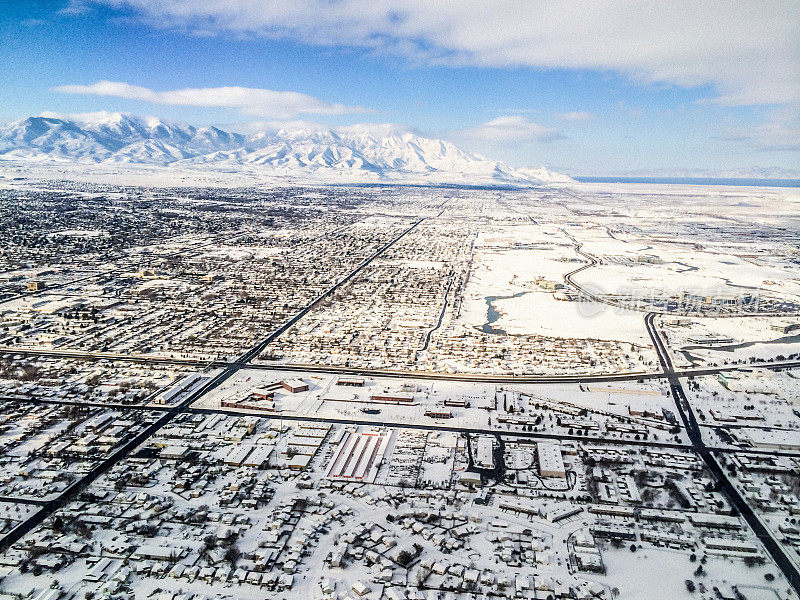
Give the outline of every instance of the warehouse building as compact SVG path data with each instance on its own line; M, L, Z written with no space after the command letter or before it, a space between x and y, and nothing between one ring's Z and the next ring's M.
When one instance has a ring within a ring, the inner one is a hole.
M560 445L556 443L546 442L537 442L537 453L539 465L539 472L542 477L557 477L562 478L566 476L566 472L561 451Z

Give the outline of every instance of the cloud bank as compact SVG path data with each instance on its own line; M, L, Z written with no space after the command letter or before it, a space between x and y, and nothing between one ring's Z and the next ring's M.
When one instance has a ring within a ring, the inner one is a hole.
M757 125L746 127L729 127L719 139L726 141L733 141L742 142L759 151L777 152L786 151L800 151L800 112L790 109L773 111L765 121Z
M234 86L207 88L187 88L176 90L157 92L145 87L133 85L124 82L101 81L88 85L66 85L58 86L52 89L60 93L107 96L143 101L155 104L203 107L220 107L237 109L246 114L281 119L289 119L301 114L351 114L373 112L362 107L326 102L308 95L296 92L282 91Z
M795 0L728 0L649 2L632 3L625 0L570 1L564 0L464 0L460 2L431 2L427 0L281 0L215 0L71 0L76 9L99 5L123 10L157 27L176 27L197 34L256 34L278 39L289 38L312 44L331 46L347 45L400 54L424 63L477 65L491 67L524 66L609 71L625 74L636 82L691 86L714 86L709 93L713 102L730 105L800 102L800 3Z

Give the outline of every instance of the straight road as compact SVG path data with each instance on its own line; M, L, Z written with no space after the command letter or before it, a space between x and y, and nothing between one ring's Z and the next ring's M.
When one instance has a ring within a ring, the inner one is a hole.
M268 370L356 375L368 377L379 377L485 383L512 384L586 383L597 382L634 381L666 378L665 372L661 370L607 374L557 375L503 375L452 373L454 374L407 370L401 371L388 369L332 366L313 364L294 364L242 362L239 358L230 362L117 353L101 353L65 350L32 349L0 346L0 354L53 357L92 361L114 361L144 364L162 364L202 368L237 366L241 368ZM698 367L686 368L673 372L680 377L711 375L743 369L761 368L774 370L800 367L800 359L747 364L730 364L713 367Z
M792 560L785 550L763 523L728 478L710 448L705 445L700 428L678 376L674 371L672 361L665 343L661 337L654 322L656 313L650 312L645 317L645 325L655 347L662 367L667 376L675 403L693 447L709 469L717 483L719 489L739 512L757 536L796 592L800 595L800 573Z
M83 476L75 481L66 488L58 498L39 504L40 510L24 521L20 523L0 539L0 552L3 552L40 524L56 511L65 506L74 499L94 481L109 470L181 412L202 395L215 388L234 372L222 371L203 386L190 395L179 404L167 409L158 419L124 443L106 458L99 462Z
M361 263L346 276L320 295L291 319L261 342L243 354L233 365L248 363L259 356L269 344L295 324L324 300L332 295L402 238L416 228L426 217L419 219L386 244L381 247Z
M231 416L253 415L262 419L364 426L377 426L401 429L411 429L487 435L560 441L573 441L598 444L693 450L694 446L690 444L666 441L625 439L592 435L568 434L553 432L521 431L462 426L452 426L441 422L415 423L330 416L314 416L290 413L268 414L216 407L206 407L186 406L182 412L196 414L219 414ZM50 399L41 399L7 396L0 396L0 402L9 402L28 403L37 405L78 406L110 410L164 413L171 411L174 407L154 404L129 404ZM800 451L772 450L723 446L707 446L709 450L719 453L732 453L756 456L783 456L800 459ZM20 499L21 504L30 500Z
M234 362L228 364L201 387L187 396L182 402L166 409L160 417L126 442L73 483L56 499L40 504L40 509L24 521L20 523L0 539L0 552L4 551L43 522L56 511L64 507L101 476L112 468L179 414L187 411L192 404L204 395L216 388L263 352L266 346L287 330L321 302L345 284L398 241L419 225L426 217L422 217L372 254L346 276L323 293L277 330L247 351Z

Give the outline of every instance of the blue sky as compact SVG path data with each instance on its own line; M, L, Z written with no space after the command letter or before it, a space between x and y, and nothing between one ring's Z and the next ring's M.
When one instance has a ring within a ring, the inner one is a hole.
M280 2L253 0L128 0L0 1L0 68L5 84L0 87L0 119L10 120L47 111L73 113L108 110L242 129L252 121L307 120L330 125L376 122L398 123L517 166L542 164L574 174L614 174L692 169L724 170L760 166L800 170L800 16L797 2L684 3L642 4L638 12L611 0L592 3L527 2L463 3L453 10L433 2L287 0Z

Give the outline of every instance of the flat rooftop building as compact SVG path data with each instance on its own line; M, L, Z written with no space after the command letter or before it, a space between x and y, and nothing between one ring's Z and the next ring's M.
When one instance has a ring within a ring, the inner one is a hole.
M731 344L735 342L734 339L726 336L710 334L708 335L701 335L688 337L687 341L692 344L707 346Z
M542 477L558 477L562 478L566 476L566 472L559 444L548 442L537 442L537 453L539 465L539 472Z
M681 299L684 304L698 304L706 306L738 306L744 304L748 304L754 302L754 296L747 294L704 294L700 293L682 292Z
M476 461L479 466L490 468L494 465L493 454L493 442L491 438L487 436L480 436L477 441L477 452Z
M251 391L251 398L258 400L265 400L270 399L274 397L274 391L263 388L256 388Z
M281 381L281 385L283 388L291 393L298 393L310 390L309 389L309 385L305 383L302 379L296 378L288 380Z
M370 398L373 402L384 403L411 404L414 399L414 395L410 393L390 393L386 394L380 394L372 395Z

